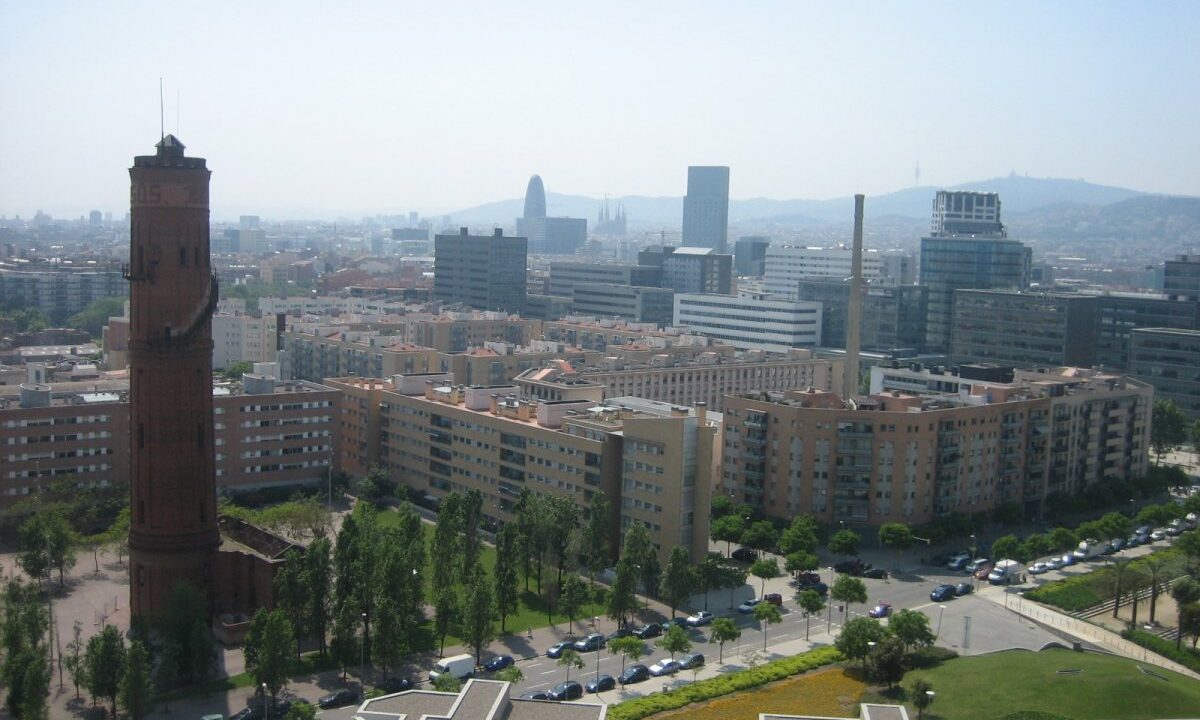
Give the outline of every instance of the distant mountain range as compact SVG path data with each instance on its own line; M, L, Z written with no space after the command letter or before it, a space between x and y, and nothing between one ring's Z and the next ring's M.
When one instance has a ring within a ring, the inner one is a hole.
M945 189L999 192L1005 215L1021 214L1056 205L1100 207L1140 197L1157 199L1139 209L1147 211L1156 206L1177 205L1177 201L1200 208L1200 198L1153 196L1135 190L1094 184L1079 180L1036 178L1011 175L987 180L964 183ZM793 225L814 225L848 222L852 214L853 198L848 196L825 200L751 198L730 201L730 222L735 223L760 222ZM924 221L928 220L934 195L941 188L931 186L909 188L878 196L867 196L866 213L877 220L890 217ZM622 203L632 225L677 227L681 224L682 197L623 196L609 199L610 212ZM523 212L523 198L514 198L465 209L452 214L454 222L468 224L509 224ZM601 199L547 192L547 215L582 217L594 223L602 203Z

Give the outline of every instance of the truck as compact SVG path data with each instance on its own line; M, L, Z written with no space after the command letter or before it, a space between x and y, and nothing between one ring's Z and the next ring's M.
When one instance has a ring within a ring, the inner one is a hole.
M988 581L993 584L1006 584L1018 581L1021 575L1021 565L1016 560L1008 559L1003 559L996 562L991 572L988 576Z
M1076 559L1081 561L1090 560L1105 554L1109 546L1108 543L1099 541L1094 539L1088 539L1080 542L1078 547L1073 554Z
M473 674L475 667L475 660L472 654L460 654L438 660L429 675L431 682L443 674L449 674L461 680L469 677Z

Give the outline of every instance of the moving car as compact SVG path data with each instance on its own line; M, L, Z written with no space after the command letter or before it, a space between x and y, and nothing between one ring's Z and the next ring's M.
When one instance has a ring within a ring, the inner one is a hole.
M583 687L579 682L571 680L560 683L548 692L548 698L553 701L563 701L575 699L582 697L583 691Z
M731 553L731 559L736 560L741 562L752 563L757 559L758 553L754 550L749 548L741 547Z
M781 607L782 605L782 598L781 594L777 593L768 593L762 598L765 602Z
M509 655L499 655L487 661L484 666L485 670L492 672L495 672L504 669L513 665L515 661L513 657Z
M818 573L811 571L804 571L799 573L793 582L796 584L814 584L821 581L821 577Z
M686 630L689 626L685 617L681 616L673 617L664 624L664 628L670 625L675 625L685 629Z
M318 700L317 704L320 708L325 709L340 707L353 703L359 698L358 693L349 689L341 689L323 696Z
M815 582L817 583L806 584L802 584L797 587L797 593L809 590L816 591L819 595L824 596L828 593L828 586L822 582Z
M834 569L837 573L846 574L854 576L860 576L871 568L870 564L864 562L858 558L848 559L835 565Z
M402 692L413 688L413 682L407 678L391 677L384 679L376 684L376 688L388 694ZM509 665L513 659L509 657Z
M530 691L521 695L519 699L526 700L540 700L545 701L550 699L548 695L545 691Z
M935 602L942 602L955 597L955 586L947 584L938 584L930 594L930 599Z
M975 571L970 574L976 579L986 579L994 568L994 565L990 562L986 562L981 565L979 565Z
M264 720L265 712L260 702L242 710L230 716L230 720Z
M681 669L691 669L701 667L706 663L703 654L697 653L691 653L681 657L679 662Z
M862 577L870 579L887 579L888 575L887 571L881 568L870 568L862 573Z
M565 650L569 648L574 649L574 642L560 642L551 646L546 652L546 656L553 659L560 658Z
M620 684L631 684L644 681L650 677L648 668L642 664L634 664L626 668L617 679Z
M963 582L965 583L960 583L954 586L954 597L960 597L973 593L973 586L969 583Z
M892 607L890 603L881 602L869 611L869 616L872 618L884 618L889 617L892 611Z
M657 623L648 623L648 624L634 630L633 635L641 639L655 638L663 634L663 627Z
M969 573L974 574L984 566L991 564L988 558L975 558L968 563L966 570Z
M587 693L597 693L611 690L615 687L616 681L611 675L602 675L590 681L585 686Z
M606 642L604 635L597 633L593 633L588 635L584 638L574 643L575 650L581 652L587 652L600 649L604 647Z
M714 617L713 613L706 611L700 611L686 618L686 621L690 626L697 627L710 624Z
M674 659L668 658L663 658L649 668L649 674L656 677L666 675L673 675L680 670L680 663Z
M753 598L745 601L739 605L736 609L738 613L747 614L753 612L754 607L763 601L758 598Z

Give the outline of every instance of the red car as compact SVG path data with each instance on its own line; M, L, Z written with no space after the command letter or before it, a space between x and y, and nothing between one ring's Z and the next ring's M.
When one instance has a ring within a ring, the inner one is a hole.
M891 615L892 607L889 603L880 602L869 613L870 618L885 618Z
M782 598L781 594L777 593L769 593L764 596L764 601L777 606L782 606Z
M987 562L980 566L973 575L974 579L986 580L993 569L993 563Z

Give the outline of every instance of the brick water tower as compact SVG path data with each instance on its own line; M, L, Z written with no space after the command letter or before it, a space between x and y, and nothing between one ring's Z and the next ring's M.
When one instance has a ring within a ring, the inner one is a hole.
M125 277L130 283L130 436L131 450L130 515L131 609L134 614L154 614L162 610L173 586L180 581L190 582L211 600L213 569L220 540L216 510L211 370L213 347L211 320L218 298L217 283L209 264L209 171L203 158L185 157L183 144L170 134L157 144L156 155L135 157L131 170L131 250Z

